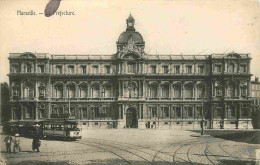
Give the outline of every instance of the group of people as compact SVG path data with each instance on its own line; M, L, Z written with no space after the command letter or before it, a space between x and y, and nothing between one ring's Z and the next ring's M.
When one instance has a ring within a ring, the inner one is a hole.
M15 134L15 136L13 139L12 136L9 135L5 137L4 141L6 146L7 153L11 153L12 144L13 142L13 152L16 153L20 152L21 150L20 143L20 139L18 139L18 134Z
M19 137L18 139L19 134L17 133L14 138L12 136L8 135L6 136L4 140L6 147L7 153L12 153L11 149L12 147L13 146L13 151L14 153L18 153L21 152L20 141ZM38 132L36 130L35 132L32 143L32 150L35 152L40 152L39 148L40 148L41 143ZM12 144L13 142L13 145Z

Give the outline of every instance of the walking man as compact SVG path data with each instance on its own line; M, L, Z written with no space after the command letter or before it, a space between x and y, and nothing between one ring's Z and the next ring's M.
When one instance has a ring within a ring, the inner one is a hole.
M202 118L200 125L201 123L201 135L204 135L204 119Z
M9 135L7 135L4 140L4 141L6 145L6 147L7 153L9 153L10 155L11 151L12 137Z
M19 153L21 151L20 144L20 139L18 139L18 134L19 136L18 132L16 135L15 133L15 138L13 139L14 147L13 145L14 150L13 148L14 152L15 153Z
M34 136L32 144L32 150L35 151L36 149L36 152L40 152L39 148L41 144L41 141L39 140L39 136L35 135L37 136Z

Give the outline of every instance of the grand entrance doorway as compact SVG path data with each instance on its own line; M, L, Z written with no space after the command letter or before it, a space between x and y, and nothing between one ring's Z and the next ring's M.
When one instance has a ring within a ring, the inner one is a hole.
M135 108L128 108L126 112L126 127L129 128L138 128L138 124L137 113Z

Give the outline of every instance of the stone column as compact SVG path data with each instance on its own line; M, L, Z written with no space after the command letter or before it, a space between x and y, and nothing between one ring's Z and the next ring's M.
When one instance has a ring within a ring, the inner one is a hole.
M158 84L158 94L157 92L159 99L160 100L161 100L162 92L161 82L159 83Z
M251 97L251 81L249 81L251 80L247 81L247 96L250 97Z
M75 98L79 98L79 89L78 84L75 84Z
M103 98L104 93L103 92L103 84L99 83L99 97L102 98Z
M173 92L172 87L173 83L171 82L170 81L169 86L170 94L169 92L170 98L171 101L173 98Z
M24 118L24 107L22 103L21 105L21 110L20 108L21 112L20 115L21 113L21 120L25 119Z
M87 89L87 97L92 97L91 92L91 87L90 86L92 85L88 84Z
M24 84L23 83L25 82L21 81L20 96L22 99L24 95L23 90L23 86Z
M38 120L38 106L36 102L34 106L35 116L35 120Z
M13 119L14 113L13 106L12 104L10 108L11 112L11 120L15 120Z
M34 98L38 98L39 96L38 87L38 83L36 79L35 84L35 93Z
M181 82L181 97L183 101L184 98L184 82Z
M63 84L63 98L68 98L67 89L66 88L66 84Z
M196 94L196 83L193 83L193 98L196 99L197 99Z
M48 106L48 113L47 117L50 118L52 106L51 107L51 103L49 103Z

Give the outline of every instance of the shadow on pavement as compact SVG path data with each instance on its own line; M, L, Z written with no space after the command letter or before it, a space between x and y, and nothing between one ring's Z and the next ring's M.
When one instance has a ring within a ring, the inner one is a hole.
M255 165L256 162L254 161L250 161L236 160L221 160L220 163L224 165Z
M204 134L209 135L218 138L222 138L222 139L234 141L238 142L242 142L252 144L260 144L260 131L256 131L252 130L249 131L245 130L205 130ZM199 133L202 131L198 130L190 130L193 132Z
M127 165L132 164L143 165L147 165L153 163L151 164L162 165L170 165L174 164L183 165L191 165L189 164L196 165L203 165L205 164L190 162L179 162L177 161L173 163L174 162L168 162L158 161L151 163L153 162L137 161L131 161L127 162L121 159L111 159L107 160L97 160L89 161L85 162L85 164L98 165ZM53 162L41 161L20 161L22 162L12 164L12 163L8 165L72 165L75 163L69 163L66 161ZM240 165L239 163L238 165Z
M40 161L33 161L29 160L31 161L23 161L16 163L12 164L12 163L7 164L9 165L72 165L64 161L54 162Z

